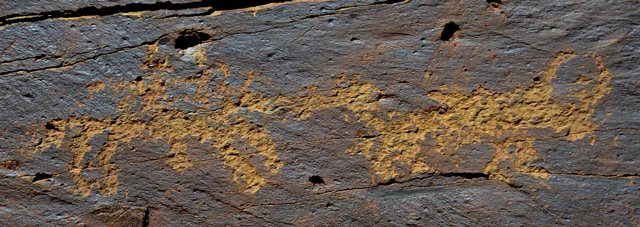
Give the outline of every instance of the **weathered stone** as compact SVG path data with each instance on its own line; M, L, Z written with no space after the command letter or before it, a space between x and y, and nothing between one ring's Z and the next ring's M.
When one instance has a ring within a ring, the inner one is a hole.
M15 1L0 5L0 224L9 226L54 225L124 226L265 225L356 225L461 225L504 226L593 225L640 226L640 114L639 88L640 4L635 1L398 1L394 0L274 1L104 1L58 0L54 1Z

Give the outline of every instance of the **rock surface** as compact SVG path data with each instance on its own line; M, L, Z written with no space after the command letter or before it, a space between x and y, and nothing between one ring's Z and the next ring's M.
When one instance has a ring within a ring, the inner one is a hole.
M107 1L57 0L53 1L4 1L0 7L0 220L2 226L64 225L111 226L268 226L307 225L348 226L442 225L541 226L557 225L584 226L640 226L640 34L640 4L636 1L479 1L381 0L207 1L181 0Z

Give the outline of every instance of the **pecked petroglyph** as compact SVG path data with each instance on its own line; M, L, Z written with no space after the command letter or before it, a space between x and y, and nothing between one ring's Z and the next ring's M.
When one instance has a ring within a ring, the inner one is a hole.
M580 140L592 134L598 126L590 120L596 106L609 91L610 74L597 55L585 56L595 61L599 71L592 81L590 91L582 90L572 95L581 101L577 104L571 103L565 104L556 102L552 97L553 88L552 83L560 66L577 55L569 51L557 54L550 64L530 86L505 93L496 93L480 86L469 94L434 92L426 94L442 106L436 110L415 110L410 112L380 111L381 98L385 95L384 91L369 83L356 80L339 79L330 95L315 94L288 99L280 99L277 105L289 107L296 115L298 119L306 119L316 110L326 108L346 107L355 116L355 120L374 130L377 134L357 139L356 144L346 152L353 154L361 154L370 161L375 181L387 181L406 174L398 171L398 164L409 168L410 173L437 173L442 171L433 167L430 162L421 152L435 152L450 156L463 146L470 144L491 144L495 149L495 156L485 167L484 172L498 179L507 181L509 172L525 173L544 178L549 174L543 168L531 166L530 162L536 159L535 138L526 133L532 129L552 129L556 132L566 132L566 139L570 141ZM507 164L511 170L507 170L500 165ZM306 93L314 93L312 88ZM591 137L591 143L596 139Z
M545 178L548 173L544 169L530 165L537 157L534 142L538 139L527 133L532 129L551 129L556 132L566 132L566 140L573 141L588 138L598 126L591 119L596 106L609 91L610 74L598 55L586 56L592 58L600 71L584 82L592 88L572 94L580 103L557 103L552 96L552 83L560 66L577 55L569 51L559 53L531 85L505 93L495 93L481 86L468 94L437 92L429 92L427 96L441 104L440 108L415 110L407 112L384 111L380 107L386 92L370 83L356 79L339 78L331 91L320 91L313 87L295 94L267 98L248 90L257 73L250 73L242 86L234 88L225 82L231 71L224 65L204 70L201 75L186 77L167 77L156 75L147 75L132 81L98 83L86 87L90 94L110 92L121 100L118 104L119 115L112 119L96 119L85 116L54 120L48 123L47 137L35 139L35 150L40 151L54 147L70 151L75 155L68 167L76 182L75 191L87 196L94 190L105 195L112 195L118 191L118 168L111 160L121 146L137 141L165 143L170 148L165 163L179 173L193 167L187 151L189 147L185 140L191 138L215 148L212 155L220 159L232 172L232 178L250 192L255 192L267 183L268 176L277 174L284 164L280 161L268 129L253 123L246 116L247 111L267 115L279 114L285 120L305 120L318 110L328 108L346 108L345 121L355 120L375 133L355 139L355 144L345 152L354 155L362 155L370 162L373 180L383 182L409 174L443 172L432 164L423 152L436 152L452 159L457 150L468 144L491 144L495 149L495 155L482 171L496 178L507 181L512 171ZM158 71L173 70L166 57L153 58L154 48L150 46L146 67ZM239 151L239 145L245 149L250 146L252 155L259 155L264 158L262 165L271 171L264 173ZM169 88L183 85L196 86L195 93L187 95L170 94ZM178 102L186 100L198 104L196 112L186 112L172 107ZM88 170L100 170L102 178L98 179L86 179L81 172ZM192 53L193 60L204 67L206 57L202 51ZM222 82L213 82L213 73L223 74L225 78ZM99 146L93 146L91 141L101 137L106 141ZM85 158L91 151L98 152L93 159ZM218 102L219 107L211 110L212 101ZM409 169L409 173L400 171L400 167Z
M222 160L231 171L233 180L246 187L246 191L254 193L267 183L266 176L276 174L283 164L278 158L275 147L267 129L253 123L243 115L244 107L243 100L258 100L260 98L246 91L246 85L240 88L227 85L226 78L231 74L224 64L215 69L205 69L201 75L186 78L180 77L165 77L157 75L146 75L131 81L102 82L88 86L87 90L92 94L107 92L120 99L117 107L120 113L116 118L97 119L85 116L54 120L47 123L48 131L46 137L35 140L35 151L41 151L53 147L72 152L75 158L69 163L69 168L76 184L73 191L87 196L94 190L104 195L114 195L118 190L118 167L112 161L112 156L121 149L119 147L138 141L165 143L171 148L166 158L166 164L178 172L192 168L193 165L186 151L188 147L186 139L193 139L203 144L210 144L214 149L213 156ZM194 94L171 94L169 88L187 85L196 87ZM182 100L197 104L197 111L187 112L173 107ZM256 155L263 157L262 165L270 171L264 174L247 157ZM155 61L154 70L172 70L170 65L164 57L161 61ZM86 171L100 171L101 177L97 179L88 179L82 175ZM212 73L223 74L225 79L220 83L212 83ZM103 137L105 142L97 146L92 145L91 141ZM210 107L213 99L219 106L214 111ZM250 149L247 155L242 155L239 149ZM91 159L90 152L98 152ZM203 57L194 54L194 58ZM249 72L249 78L255 75ZM241 101L234 101L233 97L237 98ZM153 45L149 50L153 52Z

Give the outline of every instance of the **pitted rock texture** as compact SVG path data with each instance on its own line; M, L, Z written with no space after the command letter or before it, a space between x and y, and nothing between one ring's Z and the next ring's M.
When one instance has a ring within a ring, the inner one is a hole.
M64 225L78 226L444 226L551 226L640 226L640 54L640 4L636 1L449 1L385 0L202 1L188 0L158 1L100 1L58 0L54 1L5 1L0 7L0 187L0 224L8 226Z

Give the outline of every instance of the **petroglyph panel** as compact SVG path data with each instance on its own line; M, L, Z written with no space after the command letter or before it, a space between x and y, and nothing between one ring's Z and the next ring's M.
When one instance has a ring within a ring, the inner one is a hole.
M551 225L639 225L638 175L640 155L638 80L640 35L635 27L639 7L636 2L512 1L317 1L313 0L212 2L183 0L94 3L69 0L6 3L0 16L0 215L0 225L180 226L245 226L328 225L332 226Z

